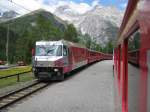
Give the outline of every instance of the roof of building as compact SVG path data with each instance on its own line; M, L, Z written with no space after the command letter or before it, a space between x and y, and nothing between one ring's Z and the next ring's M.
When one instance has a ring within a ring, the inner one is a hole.
M36 45L64 45L77 47L86 48L85 46L80 44L68 41L61 39L63 40L55 41L47 41L43 40L39 41L36 42Z

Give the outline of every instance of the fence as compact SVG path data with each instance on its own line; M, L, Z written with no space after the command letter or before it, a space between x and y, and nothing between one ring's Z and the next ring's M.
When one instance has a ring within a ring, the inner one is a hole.
M0 81L1 79L5 79L11 77L15 77L16 75L17 81L18 83L20 80L20 75L31 72L31 70L29 71L27 71L19 73L6 76L2 77L0 77Z

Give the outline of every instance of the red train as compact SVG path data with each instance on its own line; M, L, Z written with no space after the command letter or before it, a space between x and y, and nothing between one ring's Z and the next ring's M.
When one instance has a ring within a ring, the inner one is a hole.
M36 42L36 46L35 55L33 58L33 71L36 77L40 80L45 80L49 79L54 80L63 80L65 74L70 72L78 68L92 63L98 61L105 59L112 59L112 55L110 54L106 54L88 49L83 46L67 41L63 40L59 40L61 41L40 41Z
M139 66L139 50L137 49L138 50L130 51L128 53L128 62L136 66Z
M126 11L120 29L116 44L116 47L114 51L114 67L115 87L115 96L116 112L150 112L150 1L148 0L129 0L128 3ZM138 64L139 66L138 68L134 67L129 64L128 65L128 61L135 64ZM129 51L132 50L129 48L131 48L135 49L138 45L138 50L133 51ZM135 42L131 44L130 43L131 40L135 40ZM139 44L136 43L139 38ZM136 44L132 46L129 46L133 44Z

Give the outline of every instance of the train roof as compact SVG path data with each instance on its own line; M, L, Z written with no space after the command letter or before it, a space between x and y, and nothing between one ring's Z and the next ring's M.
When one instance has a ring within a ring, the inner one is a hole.
M43 41L38 41L37 40L36 45L60 45L64 44L60 41L45 41L41 40Z
M137 18L139 10L141 8L139 8L141 5L142 4L140 0L129 0L128 3L123 19L119 32L118 38L117 39L117 43L116 43L117 45L121 44L124 39L126 38L134 31L139 27L137 23L138 17Z
M81 45L77 43L75 43L68 41L64 40L54 41L45 41L41 40L43 41L38 41L37 40L36 45L62 45L71 46L83 48L87 48L83 45Z

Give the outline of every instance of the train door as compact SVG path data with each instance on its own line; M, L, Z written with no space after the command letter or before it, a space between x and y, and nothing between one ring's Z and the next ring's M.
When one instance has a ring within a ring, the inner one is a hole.
M69 62L68 57L68 49L66 45L63 45L63 52L64 62L64 66L68 66Z
M64 64L63 73L67 73L71 71L72 69L72 65L71 67L72 62L72 58L71 53L69 49L66 45L63 45L63 54Z
M72 66L73 62L73 58L72 54L73 56L72 51L70 46L68 49L68 56L69 66Z

